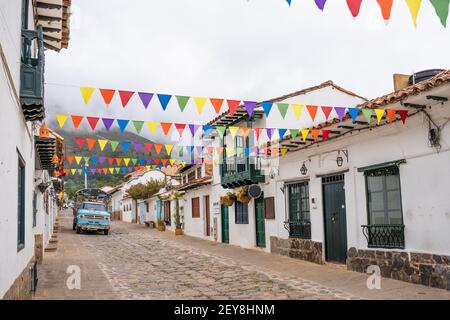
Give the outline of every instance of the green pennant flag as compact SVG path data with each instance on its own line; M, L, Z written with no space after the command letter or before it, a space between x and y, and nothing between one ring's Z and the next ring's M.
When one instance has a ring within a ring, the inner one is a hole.
M90 157L84 157L85 164L88 164L90 159Z
M237 156L241 156L243 153L243 148L236 148L236 152Z
M219 136L223 139L226 129L226 127L224 126L216 126L215 128L219 134Z
M446 27L449 10L450 0L430 0L435 9L436 13L439 17L443 26Z
M297 135L298 137L299 131L298 129L290 129L290 134L292 138L292 139L296 139Z
M121 173L120 172L120 168L115 168L116 175L117 174Z
M178 146L176 147L178 155L181 157L183 156L184 150L184 146Z
M186 106L190 98L191 97L185 96L176 96L176 98L178 102L179 107L182 113L183 112L184 112Z
M138 133L139 135L142 130L144 123L144 121L137 121L133 120L132 122L135 128L137 133Z
M372 109L364 108L362 110L364 116L369 124L370 124L373 111Z
M134 164L132 165L136 165L138 163L138 159L134 158L132 160L131 158L131 162Z
M117 141L110 141L111 146L112 150L112 152L116 152L115 151L117 148L119 144L119 142Z
M283 119L285 119L289 106L289 104L283 103L278 103L277 105L280 113Z
M82 175L83 171L82 169L78 169L77 171L79 175Z

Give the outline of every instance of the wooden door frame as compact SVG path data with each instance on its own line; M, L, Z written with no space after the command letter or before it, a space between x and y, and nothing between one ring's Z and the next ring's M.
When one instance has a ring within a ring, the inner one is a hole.
M210 207L210 197L209 195L205 195L204 197L203 195L204 209L205 233L206 236L209 237L211 236L211 232L210 228L211 226Z

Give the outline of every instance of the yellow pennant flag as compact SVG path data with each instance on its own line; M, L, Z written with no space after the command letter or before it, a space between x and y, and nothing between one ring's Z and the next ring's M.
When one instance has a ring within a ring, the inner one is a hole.
M98 140L99 145L102 152L104 150L108 142L108 140Z
M304 106L305 105L296 104L292 104L292 109L293 107L294 114L297 120L300 120L300 116L301 117Z
M59 124L60 128L64 128L63 127L65 124L68 118L68 115L66 114L58 114L57 115L56 114L57 120Z
M71 174L74 175L76 174L76 169L71 169Z
M202 114L203 109L207 101L207 98L201 97L194 97L193 99L197 107L199 114Z
M110 175L111 174L115 173L114 172L114 168L109 168Z
M303 129L302 131L301 129L302 138L303 136L303 141L306 141L308 135L310 131L309 129Z
M94 92L95 88L89 87L81 87L80 89L84 103L87 104L88 104Z
M151 166L149 165L148 165L144 168L146 168L146 171L150 171L151 170Z
M76 156L75 159L77 164L79 165L82 159L82 157L80 156Z
M285 156L287 154L288 150L287 148L282 148L280 149L281 153L281 156Z
M172 151L174 146L169 144L166 144L165 147L167 154L168 155L170 155Z
M156 122L147 122L147 125L151 134L154 134L156 130L158 123Z
M234 148L232 147L226 147L226 154L227 156L231 156L234 155Z
M186 167L186 162L184 160L182 163L182 167Z
M238 127L232 126L234 127L228 127L229 130L231 134L233 139L237 136L236 135L238 132L240 128Z
M213 165L217 167L219 164L219 160L218 159L214 159L213 163L215 164Z
M124 158L123 160L126 166L128 166L128 165L130 162L130 158Z
M385 110L383 109L376 109L375 112L377 117L378 123L379 125L385 113Z
M406 0L406 2L407 4L412 17L413 18L414 26L417 27L417 20L418 14L420 10L422 2L422 0Z
M169 162L171 166L174 166L175 162L175 159L170 159Z

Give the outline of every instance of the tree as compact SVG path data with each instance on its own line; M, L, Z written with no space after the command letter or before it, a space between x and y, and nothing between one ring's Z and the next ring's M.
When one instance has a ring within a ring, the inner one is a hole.
M182 197L181 193L178 192L174 192L172 196L172 197L176 202L175 219L176 228L179 229L181 229L180 212L180 206L179 202Z
M139 200L146 199L159 192L159 190L165 186L165 182L162 180L153 180L153 179L144 184L140 183L132 186L127 190L126 191L129 196L133 199L135 200Z

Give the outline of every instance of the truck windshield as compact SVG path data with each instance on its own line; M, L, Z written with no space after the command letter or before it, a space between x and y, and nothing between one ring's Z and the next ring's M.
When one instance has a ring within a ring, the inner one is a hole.
M86 203L85 202L82 206L82 209L90 210L101 211L106 211L106 207L102 204Z

